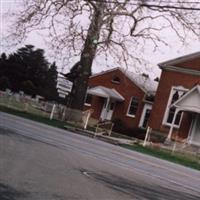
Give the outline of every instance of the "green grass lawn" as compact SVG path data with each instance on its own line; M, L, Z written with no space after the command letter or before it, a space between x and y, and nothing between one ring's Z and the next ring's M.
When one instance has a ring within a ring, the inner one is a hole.
M178 153L177 152L173 153L171 151L162 149L156 149L149 147L144 147L140 145L127 145L123 144L125 145L120 145L123 147L132 150L142 153L150 155L161 159L169 161L186 166L187 167L193 168L199 170L200 170L200 158L198 158L195 156Z
M200 170L200 159L194 156L177 153L172 154L170 151L161 149L157 149L149 147L144 147L140 145L121 145L122 147L142 153L150 155L161 159L170 161L179 164L189 167L199 170ZM40 116L40 115L31 114L24 111L14 110L16 109L9 108L2 106L0 106L0 111L19 116L25 118L42 123L59 128L60 128L64 129L66 126L70 128L75 128L74 125L63 121L55 120L56 119L50 120L49 118Z
M39 122L52 126L60 128L64 128L65 124L66 125L68 124L65 122L53 119L51 121L50 119L46 117L42 117L41 115L33 114L28 113L24 111L15 110L11 108L3 107L5 106L0 106L0 111L4 112L18 116L29 119L35 121Z

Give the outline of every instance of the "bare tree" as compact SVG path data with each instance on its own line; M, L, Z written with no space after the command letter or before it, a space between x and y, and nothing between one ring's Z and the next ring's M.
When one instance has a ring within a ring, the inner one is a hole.
M19 39L24 39L28 33L35 29L48 30L50 41L57 53L61 53L69 59L78 56L80 57L78 69L79 73L74 83L72 93L73 99L71 107L77 109L82 109L87 88L88 79L91 73L92 64L95 57L103 54L105 59L111 56L116 60L128 65L128 61L135 59L140 61L132 49L136 50L139 44L145 46L146 42L151 42L156 49L160 43L166 44L165 40L161 38L159 32L165 29L169 29L174 32L183 42L189 32L198 37L200 24L198 15L200 10L200 3L189 0L158 0L66 0L24 0L22 11L14 15L15 19L15 26L13 35Z

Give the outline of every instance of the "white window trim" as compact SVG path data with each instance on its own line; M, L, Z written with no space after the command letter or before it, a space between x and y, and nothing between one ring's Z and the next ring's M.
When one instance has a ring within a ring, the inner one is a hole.
M127 113L126 116L128 117L135 118L135 115L131 115Z
M86 106L91 106L91 104L85 103L83 104Z
M86 93L84 101L84 106L86 106L90 107L91 105L91 103L86 103L87 95L88 95L90 94ZM88 88L89 88L89 87L88 86Z
M145 104L143 108L142 114L140 119L139 126L141 128L143 128L146 129L143 127L142 126L144 122L144 120L146 113L147 110L149 110L147 109L152 110L152 105L150 104Z
M170 108L169 110L169 106L170 107L173 94L172 90L173 91L175 89L181 90L185 92L186 92L189 90L187 89L182 86L172 86L171 89L170 94L169 96L167 105L165 111L162 123L163 125L170 126L171 128L171 123L168 123L167 120ZM182 112L180 119L179 125L174 124L174 128L178 128L176 129L180 128L181 123L183 115L183 114Z
M137 97L136 96L132 96L129 101L129 105L126 113L126 116L129 117L135 118L136 116L137 115L133 115L129 114L129 111L132 100L133 97Z

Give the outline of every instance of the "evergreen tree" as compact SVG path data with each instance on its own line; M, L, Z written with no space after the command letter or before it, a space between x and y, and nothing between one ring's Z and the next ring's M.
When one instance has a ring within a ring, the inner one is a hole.
M1 78L0 76L0 90L1 90L5 91L8 87L9 90L11 88L11 84L9 80L6 76L2 76Z
M3 84L1 88L10 87L11 91L17 92L22 89L24 92L33 96L38 94L44 97L49 100L56 100L57 96L56 84L57 82L57 69L55 61L51 66L44 55L44 50L40 49L35 49L34 45L27 45L19 49L14 53L13 53L8 56L4 53L0 56L0 79Z

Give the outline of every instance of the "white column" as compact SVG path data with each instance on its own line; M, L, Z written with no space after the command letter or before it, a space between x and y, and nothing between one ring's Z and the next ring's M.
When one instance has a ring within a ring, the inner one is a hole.
M172 123L170 127L169 133L166 140L169 141L171 141L171 138L173 130L175 123L176 117L178 113L180 110L178 109L176 109L175 112Z
M195 120L196 118L194 115L190 126L190 127L187 139L186 140L187 143L191 144L193 135L193 129L195 124Z
M51 115L50 116L50 120L54 119L53 118L54 113L56 105L54 104L52 108Z
M86 123L84 125L84 129L86 129L88 124L91 113L90 110L86 112L86 116L87 114L86 119L84 123Z
M146 146L147 142L148 138L149 140L149 135L152 129L148 126L145 137L143 144L144 148Z
M107 100L105 108L104 119L106 119L108 111L108 107L110 100L110 98L107 98Z

